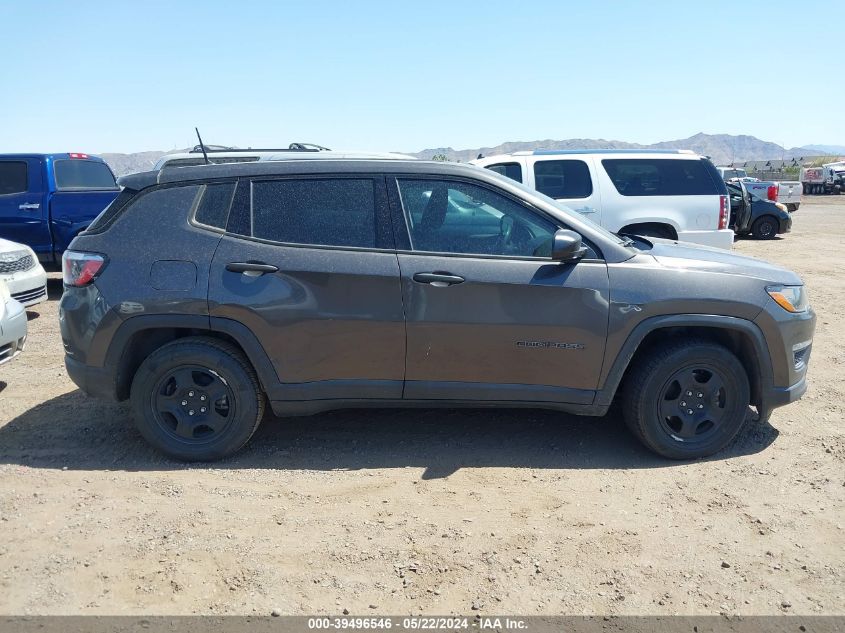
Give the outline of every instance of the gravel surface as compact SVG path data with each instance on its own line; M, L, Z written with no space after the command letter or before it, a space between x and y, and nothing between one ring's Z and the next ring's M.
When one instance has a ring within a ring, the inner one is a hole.
M735 250L786 265L802 274L819 317L810 370L810 391L801 402L775 411L769 423L751 424L731 448L710 460L674 464L654 457L629 436L616 414L597 420L541 411L471 410L355 410L287 420L267 419L249 446L235 458L210 466L188 466L163 458L142 441L125 406L89 399L65 376L57 319L60 280L52 275L50 300L30 313L30 340L24 355L0 371L0 614L311 614L501 613L536 614L845 614L845 434L843 430L845 287L845 197L807 197L795 217L793 234L768 242L739 240Z

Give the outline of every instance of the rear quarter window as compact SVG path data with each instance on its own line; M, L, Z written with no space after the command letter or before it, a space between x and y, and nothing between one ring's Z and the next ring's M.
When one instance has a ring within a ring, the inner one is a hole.
M86 232L90 234L103 232L119 218L127 214L142 216L151 216L173 218L175 223L180 217L186 224L191 213L195 210L198 196L204 188L201 184L150 189L139 192L126 189L96 218L88 228ZM148 226L151 236L157 231L168 230L167 226Z
M89 190L93 189L112 190L118 188L113 174L106 164L102 162L78 159L61 159L55 161L54 165L56 185L57 189L64 190Z
M666 196L689 195L719 195L721 191L714 182L703 160L673 159L603 159L601 162L617 191L624 196Z
M201 198L194 216L194 221L200 224L222 230L225 229L235 189L235 182L219 183L205 185Z
M6 195L26 192L28 189L27 178L28 174L27 169L27 163L23 161L0 161L0 195Z
M490 165L486 167L487 169L509 178L520 183L523 182L522 177L522 169L520 164L515 162L505 163Z

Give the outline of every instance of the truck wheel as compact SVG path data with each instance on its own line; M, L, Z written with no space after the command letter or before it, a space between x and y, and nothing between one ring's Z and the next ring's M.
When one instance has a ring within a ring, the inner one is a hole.
M803 186L803 193L804 195L808 195L809 193L809 186L805 184Z
M746 421L750 399L749 380L740 361L727 348L701 340L693 340L666 345L653 351L633 366L623 394L624 417L629 429L647 447L661 456L672 459L690 459L708 456L718 452L731 442Z
M131 387L130 397L137 427L146 440L163 453L183 461L205 461L219 459L235 453L245 445L258 427L264 412L264 397L254 370L248 361L234 345L212 338L192 337L177 340L163 346L146 358L136 372Z
M752 223L751 234L757 239L765 240L772 239L777 235L778 227L778 221L773 217L768 215L759 218Z

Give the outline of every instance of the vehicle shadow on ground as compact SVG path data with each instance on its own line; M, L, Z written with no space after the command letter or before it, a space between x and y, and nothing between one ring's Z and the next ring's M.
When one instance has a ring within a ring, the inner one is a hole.
M551 411L527 409L486 409L355 409L296 418L278 419L269 414L248 446L234 457L213 464L213 468L248 468L322 470L347 470L416 467L425 468L422 479L443 478L462 468L503 467L567 469L649 468L674 467L681 463L659 458L641 446L627 431L617 412L602 418L579 417ZM93 400L77 390L37 405L0 427L0 463L39 468L142 471L178 470L207 467L201 464L186 464L164 457L149 446L136 430L128 406ZM766 422L748 423L735 444L711 459L720 460L761 452L775 440L779 432Z

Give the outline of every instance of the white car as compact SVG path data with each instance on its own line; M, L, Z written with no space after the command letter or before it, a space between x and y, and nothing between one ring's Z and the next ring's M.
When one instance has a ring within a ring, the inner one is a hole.
M5 282L12 297L26 307L32 306L47 299L46 273L33 250L25 245L0 238L0 281Z
M726 249L732 249L734 234L728 227L730 211L726 186L710 160L687 150L533 150L480 158L471 162L522 183L560 202L614 232L672 239Z
M7 285L0 279L0 365L7 363L23 351L26 342L27 332L27 316L24 307L11 297Z

